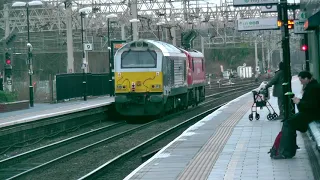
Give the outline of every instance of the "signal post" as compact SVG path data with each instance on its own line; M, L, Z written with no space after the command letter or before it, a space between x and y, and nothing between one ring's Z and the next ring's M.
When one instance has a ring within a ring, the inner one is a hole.
M291 82L291 75L290 56L289 31L288 24L289 26L288 19L288 7L287 0L280 0L279 9L279 16L283 23L281 27L280 27L282 34L282 43L283 53L284 73L284 83L282 84L283 88L284 98L284 118L285 120L289 119L290 115L290 113L292 110L291 105L292 107L291 97L292 93Z
M7 91L12 92L12 53L11 48L14 41L16 37L16 35L14 34L10 34L6 39L4 43L4 77L3 75L4 83L4 90Z
M4 87L5 85L5 90L10 91L8 92L12 92L12 73L11 56L9 52L5 52L5 56L4 73L4 83L5 81Z
M306 62L305 66L306 64L305 69L306 71L310 71L309 58L308 43L308 36L305 32L303 42L301 46L301 50L304 51L305 51L305 62L306 60L305 64Z
M303 28L303 22L305 18L305 14L306 13L302 12L298 15L298 20L294 20L295 21L293 23L289 21L288 20L288 9L290 9L294 11L294 19L295 19L295 10L300 9L300 4L292 4L288 5L287 0L280 0L278 15L278 16L283 23L280 28L282 33L282 44L283 52L284 74L284 81L283 85L284 99L284 118L285 120L289 119L292 114L295 114L295 107L291 99L294 94L292 93L291 80L291 65L290 58L289 29L294 29L294 33L297 34L302 34L306 33Z

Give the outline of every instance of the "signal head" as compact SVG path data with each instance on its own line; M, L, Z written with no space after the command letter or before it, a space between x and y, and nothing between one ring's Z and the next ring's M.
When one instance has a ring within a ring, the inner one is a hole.
M6 63L7 65L11 65L11 60L10 59L6 59Z
M307 45L302 45L301 48L302 51L307 51L308 48Z

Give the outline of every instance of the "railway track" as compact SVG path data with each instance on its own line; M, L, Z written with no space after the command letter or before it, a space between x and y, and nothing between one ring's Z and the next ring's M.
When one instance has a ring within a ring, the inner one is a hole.
M151 138L126 151L123 153L110 160L105 163L79 179L79 180L98 179L108 179L108 174L107 176L105 175L110 167L115 166L115 164L126 159L131 157L131 156L149 146L153 145L162 139L174 132L184 127L188 127L200 120L222 106L223 105L220 105L213 108L195 116L184 121ZM160 149L156 149L158 150L152 152L152 154L154 154Z
M14 142L16 143L9 145L11 146L6 146L0 147L0 161L3 159L13 156L17 154L25 152L28 148L29 150L33 149L38 148L45 145L46 144L53 143L74 135L80 134L81 132L85 132L90 131L90 129L108 125L111 124L111 121L104 121L103 116L99 116L95 119L97 120L91 120L95 118L91 118L89 123L81 124L75 124L75 126L66 128L62 131L56 131L59 133L52 133L37 137L38 138L31 139L27 141L19 142ZM237 86L229 86L217 89L207 89L206 93L208 99L209 97L210 99L210 95L214 93L221 92L226 92L226 90L230 90L239 87L251 85L255 85L251 83L249 84L242 84L244 85L237 84ZM115 118L110 116L110 118L115 119Z
M250 83L246 84L235 84L226 86L218 87L210 87L212 88L206 87L206 91L207 93L214 92L220 92L231 89L238 88L242 88L247 87L256 86L259 84L257 83Z
M123 161L138 152L143 150L149 146L153 145L162 139L174 132L177 131L183 127L188 127L200 120L222 106L223 105L219 105L219 106L213 108L195 116L184 121L151 138L146 141L143 142L132 148L121 154L110 160L105 163L79 179L79 180L96 179L105 179L107 178L109 173L107 173L108 169L115 165L117 163L121 161ZM159 149L158 149L150 154L155 154Z
M209 85L206 85L206 92L219 92L230 89L231 88L243 87L253 85L259 85L263 82L261 81L257 82L251 81L237 81L230 84L226 83L221 83L220 85L217 83L213 83Z
M137 125L127 124L124 122L117 123L104 127L61 141L18 155L0 161L1 178L16 179L28 177L32 177L45 169L51 171L56 168L47 168L53 166L57 167L57 164L63 164L59 169L68 169L68 167L72 167L76 164L84 161L79 160L79 155L83 155L95 150L104 152L103 151L105 144L108 144L108 147L113 147L112 153L110 153L110 161L119 156L119 152L114 150L114 148L118 147L119 142L128 140L131 134L139 133L142 129L146 129L160 122L165 122L174 116L185 112L183 111L168 116L164 120L152 121L142 125ZM208 104L216 100L224 97L223 95L230 93L239 93L241 88L236 88L223 92L217 93L207 96L208 100L200 104L200 106L208 106ZM128 146L131 147L138 146L129 142ZM87 168L82 170L76 169L80 172L86 172ZM245 89L246 93L250 89L254 89L251 87ZM162 132L166 130L159 128ZM54 156L48 154L54 154ZM101 157L100 159L106 159ZM92 163L97 165L96 163L92 162ZM51 173L53 176L55 173Z
M120 177L124 173L119 173L119 166L123 166L125 164L140 163L126 173L129 173L140 164L148 158L149 158L158 151L166 144L172 140L167 141L166 139L166 143L161 143L161 141L169 136L174 133L178 134L171 139L173 140L177 136L186 129L192 125L205 117L225 104L227 102L223 102L216 106L198 114L173 126L141 143L136 146L131 148L106 162L97 168L93 170L89 173L79 178L79 180L100 179L106 179L110 180L115 179L122 179L126 176ZM145 151L150 147L153 147L149 150L147 150L149 153L146 154L140 153ZM239 93L247 92L247 90L243 90ZM113 172L118 172L118 175L114 175ZM234 94L240 92L234 92ZM161 144L163 145L156 145Z
M231 80L233 81L220 82L220 83L212 81L211 81L209 85L207 81L207 83L206 87L211 87L209 86L217 88L220 87L233 85L240 84L245 84L256 83L260 83L263 81L254 82L256 81L250 81L252 80L248 81L249 80L243 81L237 81Z
M231 81L231 82L238 83L248 83L255 82L255 79L241 79L237 78L235 79L229 79L231 80L227 79L210 79L210 83L210 84L214 85L212 84L217 84L218 86L219 82L221 84L225 84ZM263 80L262 79L259 79L257 80L261 83ZM207 81L208 83L209 79L207 79Z

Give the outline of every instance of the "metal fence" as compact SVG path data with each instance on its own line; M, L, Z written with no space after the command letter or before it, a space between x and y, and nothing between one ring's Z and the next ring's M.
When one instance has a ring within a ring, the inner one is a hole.
M59 101L68 99L77 98L83 97L84 93L83 78L84 78L82 73L75 73L71 74L60 74L56 75L56 100ZM109 74L105 73L101 74L98 74L86 73L85 76L87 84L86 88L86 92L87 96L98 96L110 94Z

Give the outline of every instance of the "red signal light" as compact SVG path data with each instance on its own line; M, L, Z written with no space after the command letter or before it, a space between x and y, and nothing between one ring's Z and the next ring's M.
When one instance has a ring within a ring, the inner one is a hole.
M302 51L306 51L308 49L307 45L302 45L301 49Z
M11 60L10 59L6 59L6 64L9 65L11 64Z

